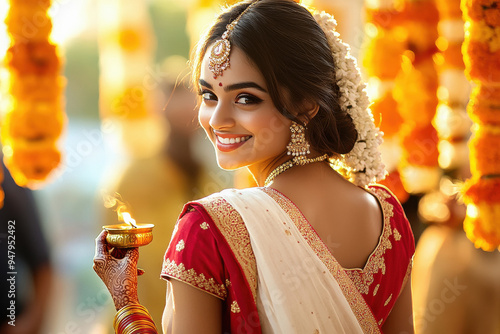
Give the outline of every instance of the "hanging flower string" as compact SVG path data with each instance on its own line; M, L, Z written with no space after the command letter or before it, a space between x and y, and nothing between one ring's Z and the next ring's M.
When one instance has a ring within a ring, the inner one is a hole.
M440 52L435 55L434 59L438 69L440 85L438 92L439 103L433 124L439 135L439 166L448 171L456 171L467 167L469 153L467 145L472 123L467 113L466 108L470 93L470 84L464 74L465 67L461 51L461 47L464 39L464 23L459 1L439 0L437 4L440 15L440 21L438 27L439 37L436 44Z
M51 19L47 14L51 1L11 1L6 23L11 43L6 55L5 62L9 72L7 104L1 127L1 139L3 147L4 161L16 183L21 186L38 187L59 164L61 155L56 143L62 131L65 122L63 90L65 79L60 75L62 62L56 45L52 44L49 37L52 28Z
M463 226L468 237L477 247L487 251L500 250L500 102L500 0L462 0L461 5L465 22L465 40L463 46L464 59L467 76L475 85L470 97L470 101L467 107L468 112L474 123L473 130L473 136L469 143L470 155L470 164L472 176L465 184L463 191L464 201L467 205L467 215Z
M430 0L417 1L413 0L405 0L401 16L402 25L407 34L406 47L402 57L402 68L395 81L394 97L398 104L399 113L404 120L400 133L403 151L402 160L399 168L405 189L411 193L425 193L437 188L441 175L441 171L438 165L437 134L435 128L430 124L435 114L438 101L436 95L438 84L437 72L433 61L433 57L437 50L435 43L438 36L437 25L439 17L435 2Z
M108 131L108 137L112 137L115 143L123 144L124 151L131 158L142 158L151 156L158 153L162 149L168 129L165 118L155 111L162 110L153 104L156 103L155 94L160 91L162 76L154 65L154 61L156 40L149 12L149 2L132 0L99 0L98 5L99 27L98 32L100 73L99 82L99 102L100 116L104 126ZM111 20L109 15L110 12L115 14Z
M400 202L405 202L410 196L403 186L398 169L402 151L399 141L399 133L403 120L398 111L398 105L393 96L394 81L401 69L401 58L405 48L406 32L401 25L401 6L395 0L375 3L371 1L365 1L366 22L365 27L365 32L368 37L364 46L363 67L368 83L368 90L372 103L370 107L376 123L380 123L380 129L384 134L384 141L381 146L382 158L388 172L387 177L379 183L386 186L396 195Z

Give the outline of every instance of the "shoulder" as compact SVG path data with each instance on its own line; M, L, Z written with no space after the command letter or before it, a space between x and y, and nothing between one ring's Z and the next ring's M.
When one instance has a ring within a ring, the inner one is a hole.
M384 215L385 224L390 225L395 241L403 240L409 253L413 255L415 248L415 243L413 233L409 222L401 204L394 194L385 186L376 184L368 186L368 190L376 196L382 208Z

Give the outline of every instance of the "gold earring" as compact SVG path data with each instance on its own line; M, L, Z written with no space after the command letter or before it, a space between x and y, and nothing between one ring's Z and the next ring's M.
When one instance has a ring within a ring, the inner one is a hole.
M310 145L307 141L305 137L305 127L293 121L290 127L291 133L291 138L290 142L287 146L287 154L294 156L293 161L296 163L301 164L300 162L306 159L305 156L310 153Z

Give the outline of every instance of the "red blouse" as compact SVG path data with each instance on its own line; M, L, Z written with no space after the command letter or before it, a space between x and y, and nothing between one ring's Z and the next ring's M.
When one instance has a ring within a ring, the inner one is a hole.
M222 197L213 196L202 200L186 204L180 216L165 256L161 275L164 279L175 278L213 295L224 302L223 333L261 333L259 318L256 306L257 271L248 233L240 216ZM382 186L371 186L368 190L378 198L384 217L383 230L377 246L362 269L344 269L370 308L380 329L387 318L410 274L413 254L415 249L413 234L400 204L391 192ZM273 189L265 188L264 191L273 198L286 212L295 211L290 215L300 217L300 224L306 224L303 230L314 231L293 203L284 195ZM319 238L314 232L314 238Z

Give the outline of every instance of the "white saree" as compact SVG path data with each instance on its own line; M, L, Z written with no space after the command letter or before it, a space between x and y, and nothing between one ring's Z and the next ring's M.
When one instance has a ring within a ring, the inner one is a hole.
M243 190L230 189L219 193L241 216L248 231L257 266L257 305L263 333L366 333L366 326L362 326L360 317L353 312L360 300L348 301L335 276L343 278L345 274L335 260L336 266L327 266L318 255L317 249L311 248L311 241L305 238L292 218L267 192L271 191L264 188L252 188ZM326 250L324 243L319 249ZM378 328L372 328L374 332L378 332ZM321 242L318 237L314 242Z

